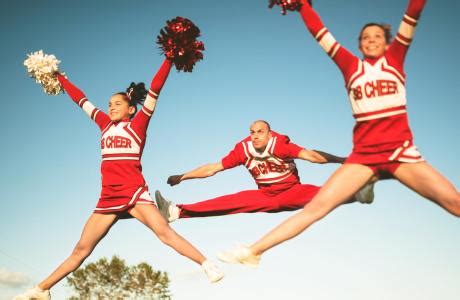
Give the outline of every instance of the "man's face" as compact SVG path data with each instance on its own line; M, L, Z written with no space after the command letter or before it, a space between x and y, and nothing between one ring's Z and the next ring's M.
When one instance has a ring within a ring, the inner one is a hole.
M264 151L267 145L270 138L272 137L271 132L268 127L264 122L256 122L251 125L250 130L251 141L252 141L254 147L257 151L262 152Z

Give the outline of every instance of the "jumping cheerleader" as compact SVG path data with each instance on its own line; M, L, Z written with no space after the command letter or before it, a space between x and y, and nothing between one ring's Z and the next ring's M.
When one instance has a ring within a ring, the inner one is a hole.
M100 198L94 211L84 226L80 239L69 257L49 276L35 287L14 299L50 299L49 289L70 273L77 269L90 254L98 243L119 219L134 217L151 229L163 243L171 247L179 253L200 264L211 282L219 281L223 277L223 273L212 263L208 260L192 245L173 230L163 218L154 204L141 171L141 158L143 149L145 145L147 128L156 106L158 96L169 74L172 64L170 60L166 59L152 80L148 93L143 83L136 84L132 83L126 91L114 94L109 100L108 114L104 113L89 102L84 93L71 83L67 78L60 74L55 74L63 88L77 105L97 124L102 133L101 143L102 161L101 167L102 179L102 189ZM136 105L144 102L140 111L136 114L137 109Z
M394 178L419 194L437 204L455 216L460 216L460 194L452 184L422 158L413 143L413 137L409 127L406 109L406 96L404 66L405 56L414 34L415 27L425 4L425 0L410 0L396 37L392 42L389 27L375 23L366 24L362 29L359 36L359 50L365 56L363 60L353 55L338 43L321 21L319 17L306 0L301 0L300 13L308 29L326 52L338 66L344 77L348 94L356 122L353 133L353 150L347 160L327 181L313 199L304 209L288 219L250 247L242 246L220 254L220 258L227 262L257 265L262 254L269 249L298 235L311 225L322 218L345 201L362 187L375 175L381 178Z
M205 165L181 175L173 175L168 178L168 183L173 186L185 180L212 176L219 172L241 165L245 166L253 177L258 187L258 190L247 190L195 203L175 205L163 198L158 190L155 194L156 201L161 214L170 222L180 218L189 218L226 215L231 214L264 212L273 213L301 209L308 203L319 190L318 186L307 184L301 184L296 165L293 159L300 159L309 161L313 163L343 163L345 158L335 156L321 151L305 149L291 142L289 137L272 131L267 121L257 120L250 125L250 136L235 145L234 149L219 162ZM349 203L357 201L368 204L373 201L373 182L350 198Z

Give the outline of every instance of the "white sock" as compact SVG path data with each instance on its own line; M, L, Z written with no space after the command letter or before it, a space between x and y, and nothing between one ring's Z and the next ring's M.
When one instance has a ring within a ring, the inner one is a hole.
M178 219L180 214L180 208L175 205L171 205L169 208L169 215L170 213L169 220L167 221L172 222Z

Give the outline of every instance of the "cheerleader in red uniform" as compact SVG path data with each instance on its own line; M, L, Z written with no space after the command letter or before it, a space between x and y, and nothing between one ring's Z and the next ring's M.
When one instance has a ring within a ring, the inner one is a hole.
M353 131L353 151L344 164L327 181L309 204L301 211L284 222L256 243L250 247L243 246L221 254L222 261L251 264L258 264L261 254L272 247L301 233L312 224L322 218L345 201L369 181L372 176L396 179L422 196L434 202L455 216L460 216L460 194L450 182L424 160L413 143L413 136L408 124L406 108L406 98L404 60L414 34L415 27L425 4L425 0L410 0L395 39L390 42L391 34L387 26L375 23L366 24L362 29L359 36L359 49L364 58L359 59L339 44L323 24L319 17L306 0L300 0L300 13L308 29L322 47L338 66L343 75L356 124ZM289 7L295 1L285 1Z
M160 212L170 223L180 218L191 218L227 215L231 214L264 212L271 213L301 209L309 202L318 191L320 187L313 185L301 183L296 165L295 159L307 160L313 163L343 163L345 158L335 156L322 151L305 149L291 142L288 136L280 134L271 130L269 123L263 120L257 120L251 124L250 135L235 145L234 149L219 162L204 165L181 175L173 175L168 178L168 183L172 186L176 185L185 180L212 176L219 172L238 166L244 165L254 179L258 187L258 190L247 190L195 203L175 205L163 198L158 190L155 194L156 201ZM358 202L370 204L373 200L373 182L353 196L348 202Z
M65 77L60 74L56 75L63 88L77 105L97 124L102 133L101 143L102 161L101 167L102 179L102 189L100 198L93 213L85 224L81 237L70 256L48 277L37 286L15 299L49 299L49 289L70 273L77 269L90 254L98 243L119 219L134 217L151 229L163 243L171 247L180 254L189 258L202 266L210 281L215 282L222 278L223 274L192 245L173 230L163 218L154 204L141 171L141 158L146 139L146 132L151 117L154 112L158 96L169 74L172 64L167 58L151 82L150 90L146 92L144 83L137 84L131 83L130 87L124 92L117 93L110 97L108 115L103 112L90 103L84 94ZM141 110L136 114L136 105L143 102Z

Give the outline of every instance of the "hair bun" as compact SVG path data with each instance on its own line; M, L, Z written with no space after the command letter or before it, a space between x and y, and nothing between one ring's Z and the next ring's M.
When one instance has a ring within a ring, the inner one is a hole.
M130 100L131 104L134 105L138 104L142 104L146 97L148 91L146 90L145 85L143 82L137 83L132 82L126 90L126 94Z

